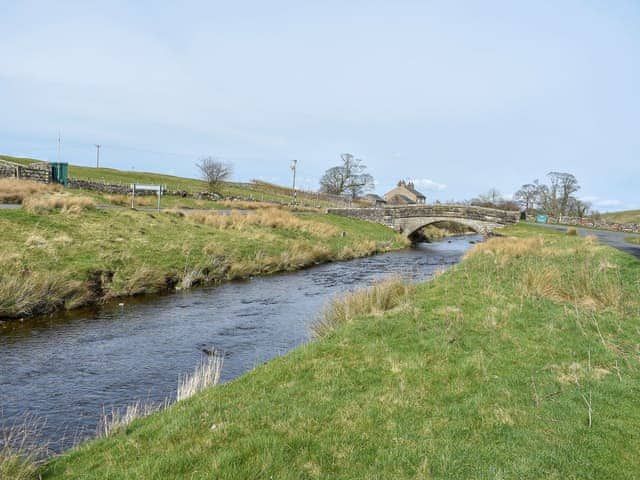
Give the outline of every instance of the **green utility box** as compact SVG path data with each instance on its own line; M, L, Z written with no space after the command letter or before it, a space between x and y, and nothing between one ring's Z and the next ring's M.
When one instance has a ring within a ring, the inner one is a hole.
M55 162L50 163L51 167L52 175L52 182L57 183L67 186L68 178L68 163Z

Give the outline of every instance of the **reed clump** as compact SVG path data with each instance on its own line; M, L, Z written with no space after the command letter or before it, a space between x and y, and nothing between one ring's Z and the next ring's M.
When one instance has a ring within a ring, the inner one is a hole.
M348 323L358 317L374 315L380 315L397 307L408 301L409 297L415 290L415 286L401 279L394 278L381 281L368 288L349 293L332 301L325 309L311 327L312 338L321 338L329 334L341 325Z
M209 356L197 366L193 373L180 378L179 377L176 398L177 402L189 398L207 388L217 385L220 379L224 361L224 357L221 354L215 353Z
M31 415L27 415L12 425L0 425L0 479L23 480L31 480L36 478L38 463L46 456L47 446L40 443L40 431L44 423Z
M0 181L0 203L17 204L23 203L26 198L36 195L60 191L60 186L52 184L47 184L31 181L8 178L2 178Z
M137 401L122 408L113 408L109 411L104 410L98 423L97 432L97 437L108 437L122 432L135 420L147 417L155 413L165 410L173 404L189 398L202 391L219 383L223 366L223 356L217 352L209 356L197 366L193 373L179 377L176 398L174 402L167 398L162 402L156 403Z
M54 193L38 196L35 195L27 197L23 200L23 206L27 211L40 214L50 212L59 209L61 213L77 214L87 210L94 209L96 205L94 199L86 196L79 196L61 193Z

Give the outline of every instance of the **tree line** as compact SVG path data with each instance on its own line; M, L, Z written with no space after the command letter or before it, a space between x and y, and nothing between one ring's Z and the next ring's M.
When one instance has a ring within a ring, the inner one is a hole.
M591 206L588 202L583 201L577 198L575 194L581 188L577 179L573 174L564 172L554 172L547 173L547 183L542 183L538 180L534 180L533 183L524 184L514 195L514 199L520 203L527 211L540 211L556 217L561 216L583 217L589 214Z

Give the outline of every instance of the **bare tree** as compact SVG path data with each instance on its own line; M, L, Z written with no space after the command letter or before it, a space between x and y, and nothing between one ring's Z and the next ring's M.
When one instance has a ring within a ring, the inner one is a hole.
M350 153L341 154L342 165L328 169L320 180L321 190L327 193L341 195L348 194L354 199L365 192L371 190L374 185L374 180L372 176L365 172L366 167L361 160L356 158Z
M209 190L212 192L217 192L221 183L229 179L232 173L233 169L231 164L222 162L215 157L208 156L200 159L196 164L201 173L201 177L208 183Z
M535 184L524 184L514 195L514 199L517 201L528 211L533 209L538 198L539 192L539 187Z
M569 208L572 195L580 189L580 186L576 178L573 174L561 172L550 172L547 175L550 180L550 191L552 195L554 206L554 210L556 214L565 215L569 213Z

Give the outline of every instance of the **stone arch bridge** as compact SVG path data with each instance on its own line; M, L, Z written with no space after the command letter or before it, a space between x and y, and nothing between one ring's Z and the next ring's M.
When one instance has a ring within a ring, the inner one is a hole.
M519 216L519 212L508 211L490 208L460 205L435 204L431 205L415 205L362 208L340 208L328 209L328 213L379 223L392 228L405 236L410 237L422 228L430 224L441 222L453 222L464 225L477 232L485 235L492 232L496 229L511 224L517 223Z

